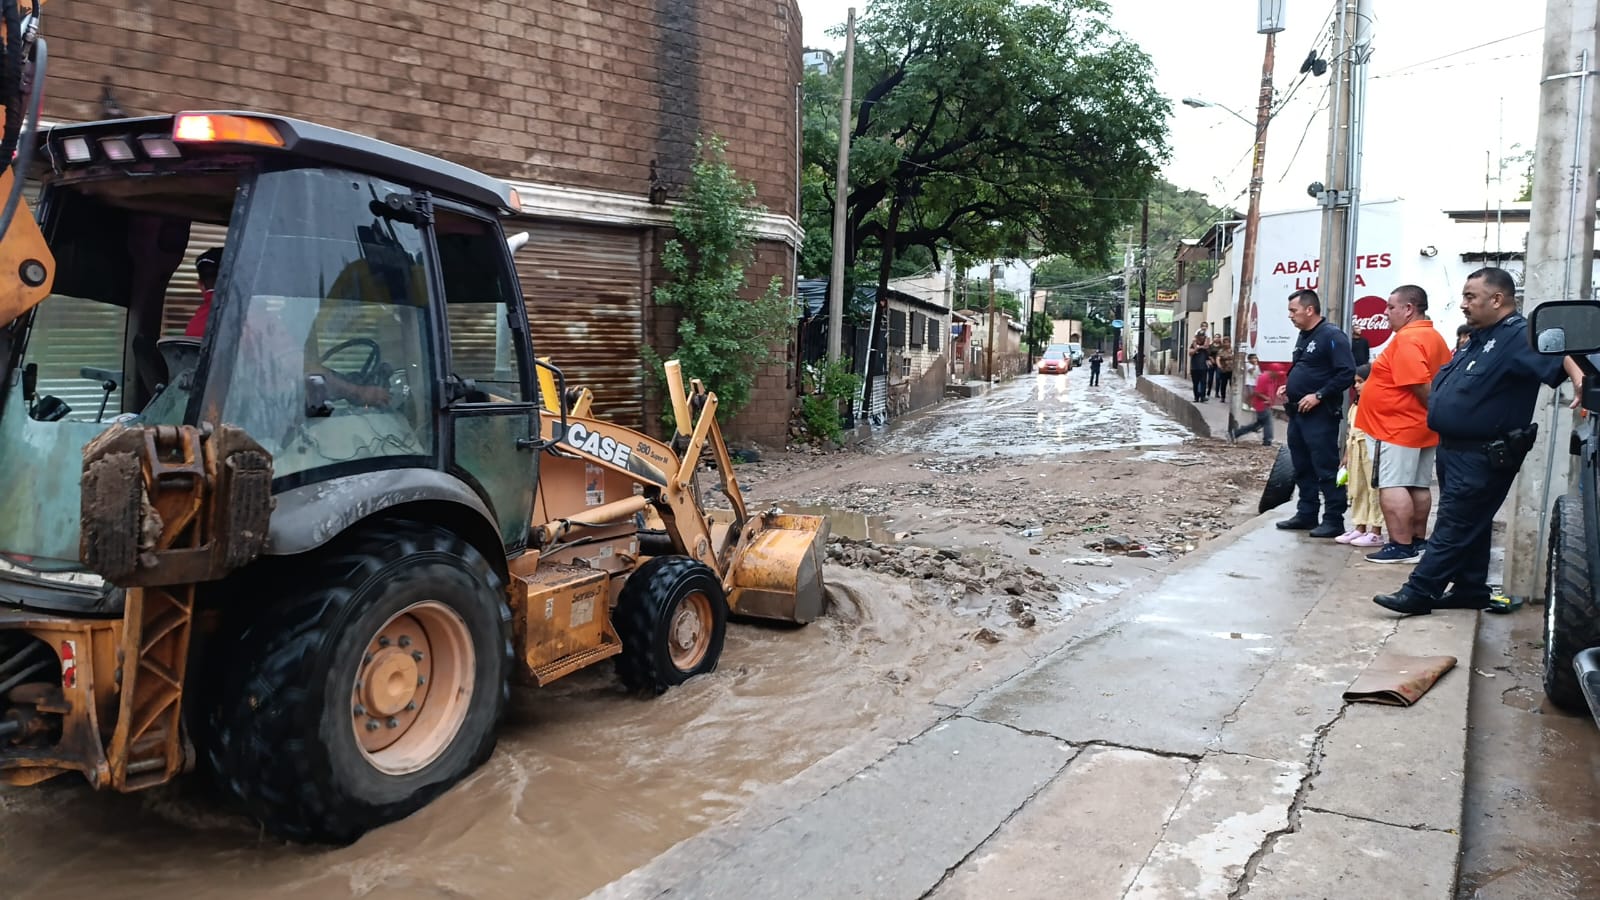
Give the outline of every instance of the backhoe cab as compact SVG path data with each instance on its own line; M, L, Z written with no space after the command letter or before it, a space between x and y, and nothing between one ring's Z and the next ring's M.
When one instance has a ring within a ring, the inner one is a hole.
M420 808L487 758L512 676L540 685L611 657L628 687L653 694L716 667L729 614L804 624L822 612L821 551L827 520L746 510L715 418L716 396L668 367L677 434L667 443L592 416L589 395L535 355L511 252L499 219L520 210L514 190L484 174L392 145L292 119L236 112L204 112L56 127L43 135L29 173L40 182L41 263L54 277L42 302L14 302L0 329L0 465L13 487L0 495L0 780L24 785L76 770L97 787L131 790L162 783L198 764L267 829L290 839L344 841ZM730 509L704 510L697 487L702 458L714 459Z

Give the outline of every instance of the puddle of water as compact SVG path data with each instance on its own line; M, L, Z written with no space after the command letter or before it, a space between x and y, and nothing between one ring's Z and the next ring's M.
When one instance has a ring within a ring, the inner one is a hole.
M1541 711L1543 700L1542 694L1538 693L1526 686L1519 686L1504 691L1501 696L1501 702L1507 706L1529 712L1537 712Z
M1137 624L1173 624L1183 621L1176 617L1168 616L1157 614L1141 614L1134 617L1133 622Z
M880 543L891 543L895 542L894 533L887 527L888 517L872 515L846 510L840 510L827 505L805 504L780 501L772 505L789 514L826 516L829 520L830 534L859 541L868 540Z

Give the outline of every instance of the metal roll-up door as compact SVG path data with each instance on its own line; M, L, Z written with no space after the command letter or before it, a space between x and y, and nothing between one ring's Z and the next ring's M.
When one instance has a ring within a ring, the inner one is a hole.
M643 339L643 235L640 231L523 220L506 223L507 234L528 231L531 240L516 253L517 270L528 312L534 354L548 358L563 372L568 386L584 386L593 392L595 416L628 427L643 428L644 364L639 354Z

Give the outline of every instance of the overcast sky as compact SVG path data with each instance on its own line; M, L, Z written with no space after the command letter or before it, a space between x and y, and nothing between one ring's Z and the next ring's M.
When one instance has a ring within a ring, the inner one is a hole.
M1513 145L1532 146L1536 130L1544 3L1496 0L1374 0L1376 27L1368 93L1363 195L1368 200L1402 198L1443 209L1483 207L1496 186L1485 184L1486 165L1514 152ZM1214 203L1244 206L1250 173L1249 155L1266 37L1257 34L1256 0L1111 0L1113 24L1153 57L1157 88L1174 102L1169 127L1172 156L1163 173L1174 184L1206 193ZM1268 128L1263 211L1313 207L1305 186L1326 179L1327 121L1325 110L1330 76L1301 83ZM1299 67L1314 45L1328 58L1333 0L1288 0L1286 30L1278 35L1274 84L1281 100L1301 78ZM852 4L860 15L867 3L844 0L800 0L807 46L842 50L844 41L824 33L844 21ZM1194 109L1178 102L1189 95L1231 107L1248 122L1217 108ZM1520 185L1520 172L1506 171L1504 188L1509 200Z

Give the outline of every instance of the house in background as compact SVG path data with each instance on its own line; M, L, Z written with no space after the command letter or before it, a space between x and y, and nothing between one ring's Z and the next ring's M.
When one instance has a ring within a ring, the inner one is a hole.
M949 354L952 310L935 300L894 289L889 290L888 329L883 338L873 333L874 288L859 285L843 313L842 351L854 361L856 373L867 378L866 409L857 411L857 418L876 424L885 424L889 418L940 401L950 378ZM801 366L818 364L827 356L827 311L828 279L802 279L797 285L802 304L798 359Z

